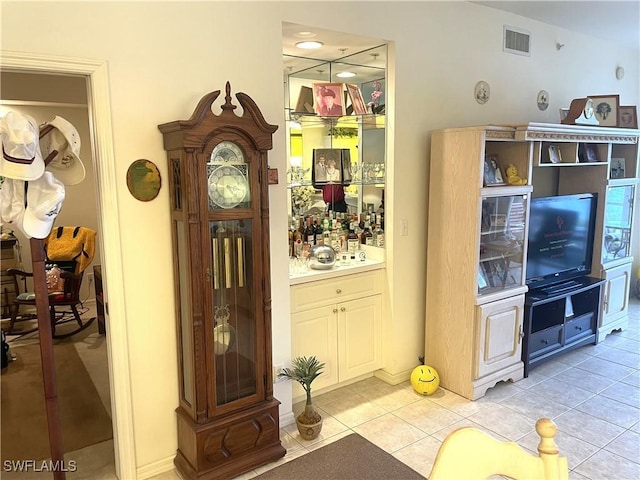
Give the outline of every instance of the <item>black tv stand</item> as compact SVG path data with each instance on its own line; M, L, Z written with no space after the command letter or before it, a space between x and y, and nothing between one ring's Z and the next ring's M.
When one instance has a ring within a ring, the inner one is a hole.
M561 353L584 345L597 343L596 333L599 322L602 293L602 286L605 280L585 276L557 284L543 287L529 291L525 296L524 337L522 356L524 364L524 377L528 376L530 368Z

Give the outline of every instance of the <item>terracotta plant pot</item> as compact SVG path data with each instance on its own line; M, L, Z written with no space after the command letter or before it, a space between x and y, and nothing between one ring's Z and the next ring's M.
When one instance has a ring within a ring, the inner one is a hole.
M309 424L301 423L296 416L296 422L297 428L300 434L304 440L312 440L318 437L321 431L322 427L322 419L318 422L313 424Z

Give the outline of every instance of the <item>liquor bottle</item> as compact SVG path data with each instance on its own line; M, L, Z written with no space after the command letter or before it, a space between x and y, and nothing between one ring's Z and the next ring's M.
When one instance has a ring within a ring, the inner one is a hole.
M295 223L293 219L291 217L288 231L289 243L289 256L295 256L294 239L294 234L296 230Z
M323 231L322 227L321 227L317 218L314 218L314 226L315 244L318 245L323 245L323 239L322 235Z
M329 218L325 217L323 221L322 236L322 241L323 245L326 245L331 246L331 234L329 222Z
M331 231L331 238L330 243L331 247L335 250L336 255L339 255L341 250L340 239L339 237L337 225L338 225L336 221L334 220Z
M347 248L350 255L352 261L355 261L356 252L359 246L359 240L357 235L355 231L356 222L352 221L349 229L349 233L347 237Z
M315 245L315 230L312 224L312 217L313 216L309 215L306 220L307 220L307 224L305 229L304 238L304 242L311 246Z
M300 218L299 225L293 235L294 241L294 256L300 258L302 257L302 253L304 238L304 223L302 215Z
M361 243L363 244L370 245L374 245L373 237L373 233L372 233L369 221L367 221L369 220L365 221L365 226L363 231L361 235Z
M384 238L384 232L381 226L380 220L379 218L376 222L376 227L374 232L375 240L374 245L378 247L384 247L385 243Z

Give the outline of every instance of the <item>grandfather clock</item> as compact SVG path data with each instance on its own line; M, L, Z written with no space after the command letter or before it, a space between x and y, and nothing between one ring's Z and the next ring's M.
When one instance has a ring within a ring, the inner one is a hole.
M190 119L159 125L167 154L172 226L179 369L178 451L174 461L179 472L188 479L230 478L283 456L286 452L279 439L279 401L273 398L269 245L269 222L267 152L272 148L272 136L278 127L267 123L254 101L243 92L235 95L243 110L241 117L234 112L230 85L227 81L225 101L218 116L211 107L220 94L219 90L208 94L201 99Z

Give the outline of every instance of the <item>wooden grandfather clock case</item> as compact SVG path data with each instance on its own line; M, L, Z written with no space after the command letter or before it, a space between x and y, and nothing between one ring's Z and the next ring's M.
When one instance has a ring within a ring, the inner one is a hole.
M242 115L236 114L228 81L220 114L213 114L212 105L220 94L219 90L208 94L201 99L190 119L159 125L167 153L171 210L178 346L180 403L177 409L178 429L178 450L174 462L179 472L188 479L230 478L283 456L286 452L279 439L279 402L273 396L267 151L272 148L272 136L278 127L266 122L255 102L243 92L235 95L243 110Z

